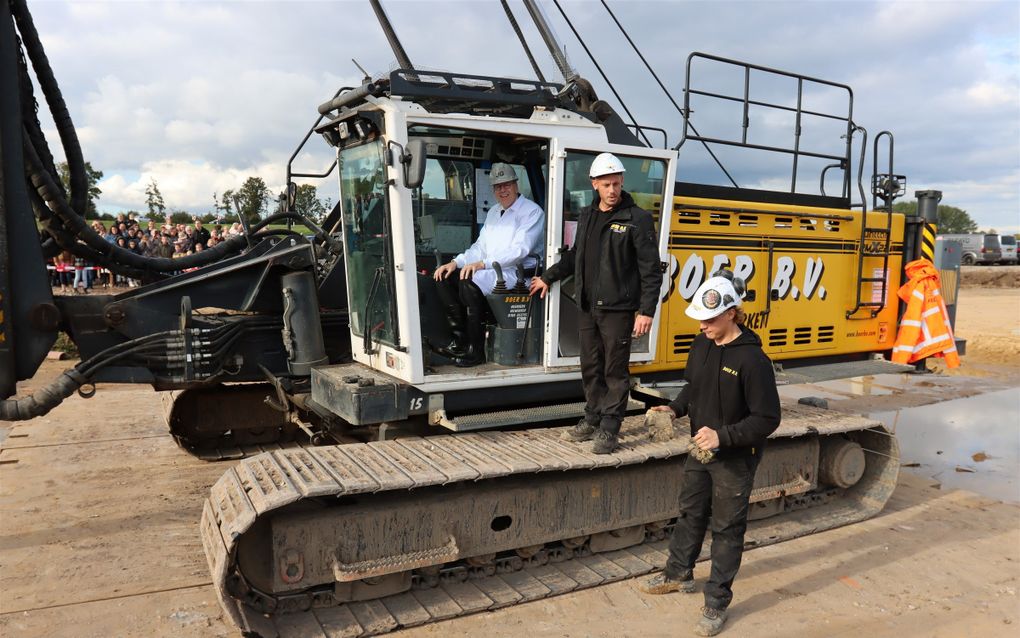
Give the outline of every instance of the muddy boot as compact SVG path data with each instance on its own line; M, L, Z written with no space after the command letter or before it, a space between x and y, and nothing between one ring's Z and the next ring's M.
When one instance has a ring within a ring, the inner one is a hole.
M715 636L721 632L727 616L726 610L721 610L706 606L702 608L702 615L694 629L695 634L701 636Z
M662 571L645 579L638 584L638 589L645 593L656 595L665 594L673 592L693 593L695 590L695 582L693 578L693 573L689 571L677 577L671 577Z
M582 418L578 423L567 430L561 435L561 440L576 442L583 442L591 439L598 426L590 423Z
M599 428L594 433L592 437L593 444L592 451L595 454L609 454L615 451L619 445L617 435Z

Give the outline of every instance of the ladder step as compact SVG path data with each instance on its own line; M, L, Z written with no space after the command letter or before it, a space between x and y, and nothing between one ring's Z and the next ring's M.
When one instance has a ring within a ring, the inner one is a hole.
M584 416L585 402L530 408L507 411L500 411L447 417L449 422L441 425L451 430L460 432L491 429L515 425L563 420L577 418ZM627 406L627 413L634 413L644 409L644 404L629 398Z
M890 232L888 228L882 227L866 227L863 229L867 232L872 232L886 234Z
M883 278L867 277L862 277L859 281L863 283L864 282L870 282L877 283L887 281Z

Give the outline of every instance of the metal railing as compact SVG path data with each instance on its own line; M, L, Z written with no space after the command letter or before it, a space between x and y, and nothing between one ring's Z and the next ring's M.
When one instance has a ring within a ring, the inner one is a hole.
M822 177L831 168L843 169L842 198L850 198L851 170L851 143L855 127L853 123L853 92L849 86L817 78L694 51L687 58L683 111L685 115L681 142L675 147L679 149L688 140L698 141L706 145L724 145L788 155L792 156L790 192L796 193L799 162L806 157L834 161L822 171ZM741 132L739 138L714 137L698 134L691 122L691 96L698 96L712 100L742 104ZM753 142L749 134L751 107L795 114L792 144L781 146ZM803 123L805 116L840 122L845 125L844 141L842 154L803 149L802 144ZM731 66L742 70L743 86L738 95L699 89L695 84L694 71L706 63ZM752 96L752 72L769 76L795 79L797 84L795 106L757 99ZM804 108L804 88L812 86L845 91L847 96L845 112L826 112Z

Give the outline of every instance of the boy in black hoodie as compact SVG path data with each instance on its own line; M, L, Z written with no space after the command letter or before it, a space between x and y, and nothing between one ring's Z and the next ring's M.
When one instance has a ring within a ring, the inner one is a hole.
M692 441L703 450L714 452L714 457L704 463L689 455L685 464L683 485L680 496L680 513L670 541L669 559L664 570L641 583L640 590L654 594L694 591L693 567L710 524L712 529L711 572L704 591L705 605L695 631L698 635L713 636L721 631L732 596L731 586L741 562L750 493L766 439L780 425L780 405L772 363L761 349L761 341L753 331L743 326L744 314L740 306L744 283L727 271L718 271L698 289L685 313L700 322L701 333L693 341L684 375L687 382L676 399L667 406L657 406L653 410L671 412L675 417L690 415Z

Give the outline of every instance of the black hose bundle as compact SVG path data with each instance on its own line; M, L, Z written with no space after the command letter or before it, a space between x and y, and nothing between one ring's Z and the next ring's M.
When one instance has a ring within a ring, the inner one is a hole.
M46 414L83 386L89 383L102 368L115 364L123 365L168 366L175 356L180 362L185 355L182 330L170 330L137 338L114 345L66 370L54 381L25 398L0 401L0 420L14 421L29 420ZM224 357L229 353L233 345L251 331L279 329L280 319L264 317L231 324L195 330L193 335L204 340L205 352L202 358L214 368L222 366Z
M37 115L38 105L35 100L26 62L21 60L20 78L22 98L26 175L32 186L33 206L51 240L44 241L44 254L51 255L62 248L121 274L135 278L159 276L165 273L203 266L215 262L228 255L239 253L248 247L249 239L243 236L234 236L212 248L181 258L145 257L106 241L91 228L78 211L84 211L87 203L88 180L83 154L71 117L45 53L40 39L24 0L10 0L12 11L22 43L52 116L62 143L70 174L70 194L64 192ZM264 229L277 215L261 222L252 228L252 236L260 239L281 233ZM294 213L286 213L291 217L308 224L303 217ZM315 228L317 236L323 232Z
M46 414L86 383L87 379L75 367L65 371L55 380L32 395L21 399L13 399L0 401L0 420L9 421L15 421L28 420Z
M139 351L146 351L152 348L166 349L174 338L180 338L181 331L173 330L146 336L117 344L104 350L90 358L65 371L54 381L27 397L20 399L11 399L0 401L0 420L14 421L29 420L36 417L45 415L76 391L88 383L98 370Z

